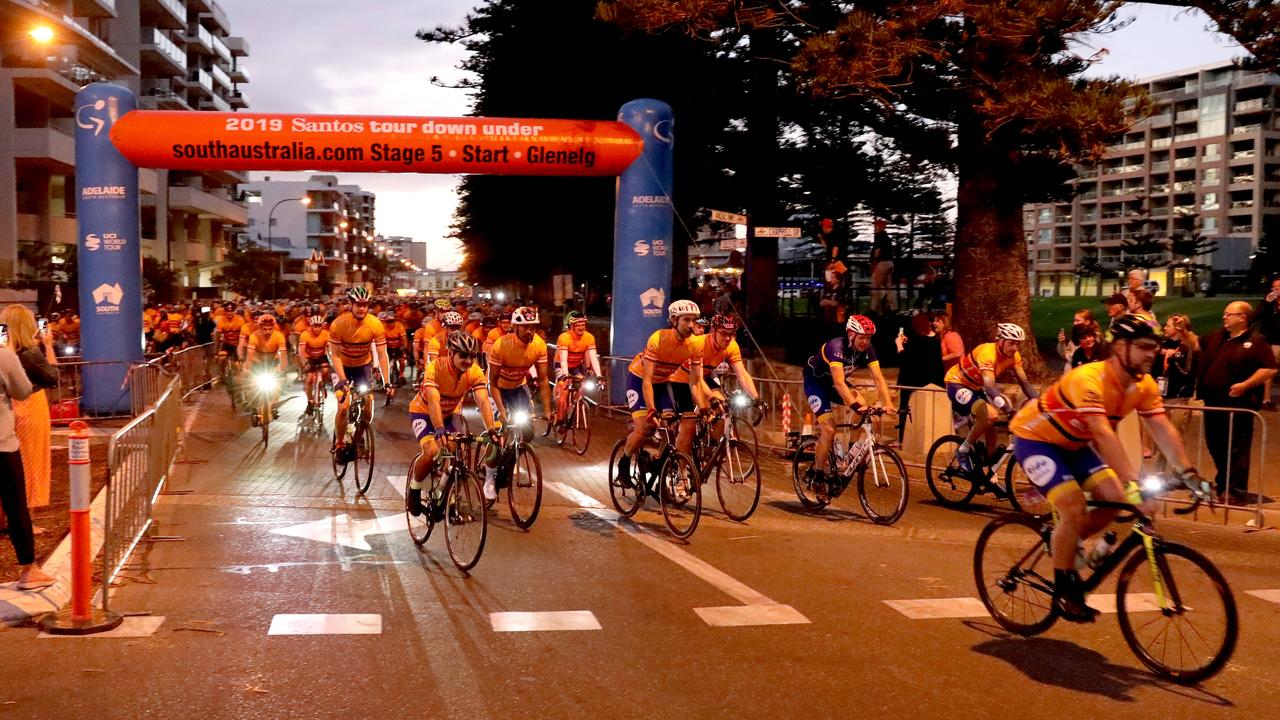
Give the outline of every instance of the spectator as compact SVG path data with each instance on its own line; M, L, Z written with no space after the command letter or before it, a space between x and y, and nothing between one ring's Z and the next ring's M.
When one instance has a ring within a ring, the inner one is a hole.
M894 266L894 247L891 239L887 232L887 221L877 218L874 222L874 230L870 262L870 308L872 312L884 314L897 311L897 300L893 274Z
M1127 297L1127 308L1128 312L1143 318L1159 333L1160 327L1153 311L1154 296L1151 291L1144 287L1137 287L1129 290Z
M1072 330L1069 336L1065 329L1059 329L1057 349L1059 355L1067 364L1067 369L1072 368L1071 361L1078 345L1074 339L1075 335L1075 328L1081 326L1089 326L1096 332L1099 326L1091 311L1087 309L1079 309L1074 315L1072 321Z
M944 373L959 362L965 351L963 339L958 332L951 328L950 316L945 313L939 312L932 315L933 331L940 337L941 355Z
M909 401L913 391L905 387L922 387L932 384L942 388L944 379L941 338L936 332L931 313L917 313L911 317L911 335L899 334L896 341L900 364L898 383L902 387L899 407L909 408ZM909 413L901 412L898 421L898 442L903 441Z
M1125 295L1119 293L1115 293L1102 301L1106 308L1108 329L1105 335L1105 339L1108 343L1112 340L1109 328L1110 322L1123 315L1127 312L1128 306L1128 300Z
M1258 332L1265 338L1278 362L1280 362L1280 277L1271 281L1269 294L1253 313L1250 320L1255 326ZM1264 385L1262 410L1275 411L1275 405L1272 399L1272 378L1268 377Z
M8 533L20 566L18 584L19 590L35 590L52 585L57 579L36 567L34 539L29 511L26 502L26 494L22 460L18 438L14 431L14 420L9 400L25 400L33 389L16 355L6 348L0 348L0 504L8 522Z
M1192 331L1189 316L1178 314L1169 317L1164 326L1164 337L1160 351L1152 370L1166 403L1173 405L1190 405L1195 391L1194 367L1200 348L1199 337ZM1191 411L1186 409L1170 408L1168 414L1171 421L1180 434L1185 434L1191 418ZM1161 465L1165 464L1162 458Z
M1128 271L1126 278L1126 288L1120 292L1128 297L1134 290L1141 288L1145 288L1148 275L1146 269L1135 268Z
M53 365L57 363L52 333L47 327L43 333L38 331L34 315L24 306L15 304L7 307L0 314L0 322L8 327L7 348L16 354L33 388L28 398L13 401L14 429L20 445L28 510L47 506L50 502L51 484L51 413L46 390L58 387L58 375ZM34 527L33 534L40 534L43 530Z
M1084 364L1105 359L1109 356L1109 348L1101 339L1098 329L1090 325L1073 325L1071 342L1075 348L1067 364L1067 369L1069 370Z
M1275 374L1277 365L1276 358L1261 335L1250 331L1248 319L1253 309L1245 302L1233 302L1226 306L1223 315L1223 329L1209 335L1201 343L1202 359L1197 365L1197 395L1208 406L1259 410L1262 400L1262 388L1267 378ZM1233 499L1243 501L1247 498L1253 419L1250 413L1205 410L1205 441L1217 469L1216 484L1219 496L1229 492Z
M833 326L843 326L847 309L844 302L845 296L844 286L842 280L844 276L833 269L827 269L824 274L824 283L819 295L819 305L822 311L824 323Z

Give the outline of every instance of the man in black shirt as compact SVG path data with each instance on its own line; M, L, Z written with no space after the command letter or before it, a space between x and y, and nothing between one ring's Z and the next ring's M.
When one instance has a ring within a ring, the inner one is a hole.
M1244 302L1232 302L1223 312L1223 329L1208 336L1202 341L1202 356L1197 375L1197 395L1207 406L1241 408L1257 410L1261 407L1264 382L1276 373L1277 362L1265 338L1249 329L1250 305ZM1206 411L1204 421L1206 443L1217 469L1216 484L1219 495L1229 491L1234 500L1245 501L1248 482L1253 421L1252 414L1238 412Z
M1280 362L1280 279L1273 279L1270 284L1270 291L1258 308L1252 312L1250 320L1255 326L1258 332L1265 337L1276 359ZM1262 410L1274 410L1275 406L1272 400L1272 382L1270 378L1266 381L1264 388Z

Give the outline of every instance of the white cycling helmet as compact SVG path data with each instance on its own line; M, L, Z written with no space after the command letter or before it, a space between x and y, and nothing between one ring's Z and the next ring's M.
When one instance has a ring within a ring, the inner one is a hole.
M1010 340L1022 343L1025 339L1025 331L1020 325L1013 323L999 323L997 326L997 332L996 334L997 340Z
M511 321L513 325L538 325L540 321L537 307L524 306L516 309L511 316Z
M464 321L461 315L454 311L450 311L443 314L440 321L442 325L449 327L459 327L463 325Z
M701 313L697 304L690 300L677 300L669 305L668 309L669 319L675 319L682 316L699 316Z

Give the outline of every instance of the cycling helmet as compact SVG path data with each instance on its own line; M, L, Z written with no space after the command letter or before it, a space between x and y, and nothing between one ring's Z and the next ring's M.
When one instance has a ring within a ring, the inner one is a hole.
M470 321L475 321L480 320L481 322L484 318L484 314L478 311L474 311L469 314L468 319Z
M540 321L537 307L523 306L516 309L511 315L511 321L513 325L537 325Z
M379 316L380 320L389 321L394 320L395 316L394 312L388 311L383 311Z
M846 331L856 334L867 335L874 335L876 331L875 325L868 317L861 315L854 315L849 317L846 323Z
M737 320L735 317L722 314L716 314L711 320L711 328L714 330L719 330L736 331L738 326Z
M452 309L452 305L447 299L442 298L435 300L434 307L439 310L448 310Z
M363 286L357 286L350 289L348 293L348 299L353 302L366 303L370 302L370 292Z
M1110 329L1113 338L1126 340L1153 339L1158 338L1151 323L1141 316L1130 314L1126 314L1118 317L1111 322Z
M700 310L697 304L691 300L677 300L669 305L668 309L669 319L675 319L682 316L697 316L701 314Z
M269 327L276 325L276 318L272 315L263 313L258 319L258 324Z
M314 325L323 325L325 322L324 317L320 315L313 315L308 320L309 324Z
M996 340L1010 340L1022 343L1025 339L1025 332L1021 326L1015 323L999 323L997 326Z
M475 337L467 333L456 330L448 334L446 344L447 350L452 354L464 354L472 356L477 356L480 351L480 347L479 343Z
M464 321L461 315L455 311L445 312L441 319L441 324L448 327L456 328L463 325Z
M567 329L576 323L586 323L587 319L586 316L579 311L575 310L569 312L566 316L564 322L564 327Z

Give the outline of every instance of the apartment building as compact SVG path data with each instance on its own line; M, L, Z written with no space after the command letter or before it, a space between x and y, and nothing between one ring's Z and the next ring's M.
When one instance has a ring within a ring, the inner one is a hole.
M1186 267L1197 262L1211 266L1214 281L1241 278L1248 270L1250 254L1256 249L1265 223L1270 226L1280 214L1280 122L1276 91L1280 75L1240 68L1236 63L1222 62L1141 80L1155 105L1152 115L1128 128L1096 166L1078 168L1073 202L1029 205L1024 209L1024 229L1028 247L1033 294L1095 295L1113 288L1125 263L1124 242L1149 234L1167 239L1180 224L1193 225L1204 238L1218 243L1212 255L1196 258L1166 256L1169 266L1150 270L1161 294L1192 290L1208 277L1207 271ZM1107 270L1104 274L1083 276L1075 270L1095 261Z
M317 283L327 292L336 292L352 285L371 281L368 265L375 248L376 195L357 186L340 184L336 176L315 174L306 180L273 180L269 177L239 185L239 192L248 204L248 218L242 239L279 254L285 280Z
M0 281L29 270L21 259L44 246L62 264L76 252L74 97L83 84L109 82L128 87L138 96L140 109L231 111L249 106L242 86L250 80L244 61L250 50L243 38L232 36L226 13L212 0L0 0ZM194 172L141 170L141 251L179 271L180 282L185 288L210 287L227 245L247 220L246 207L231 193L245 175L226 171Z

